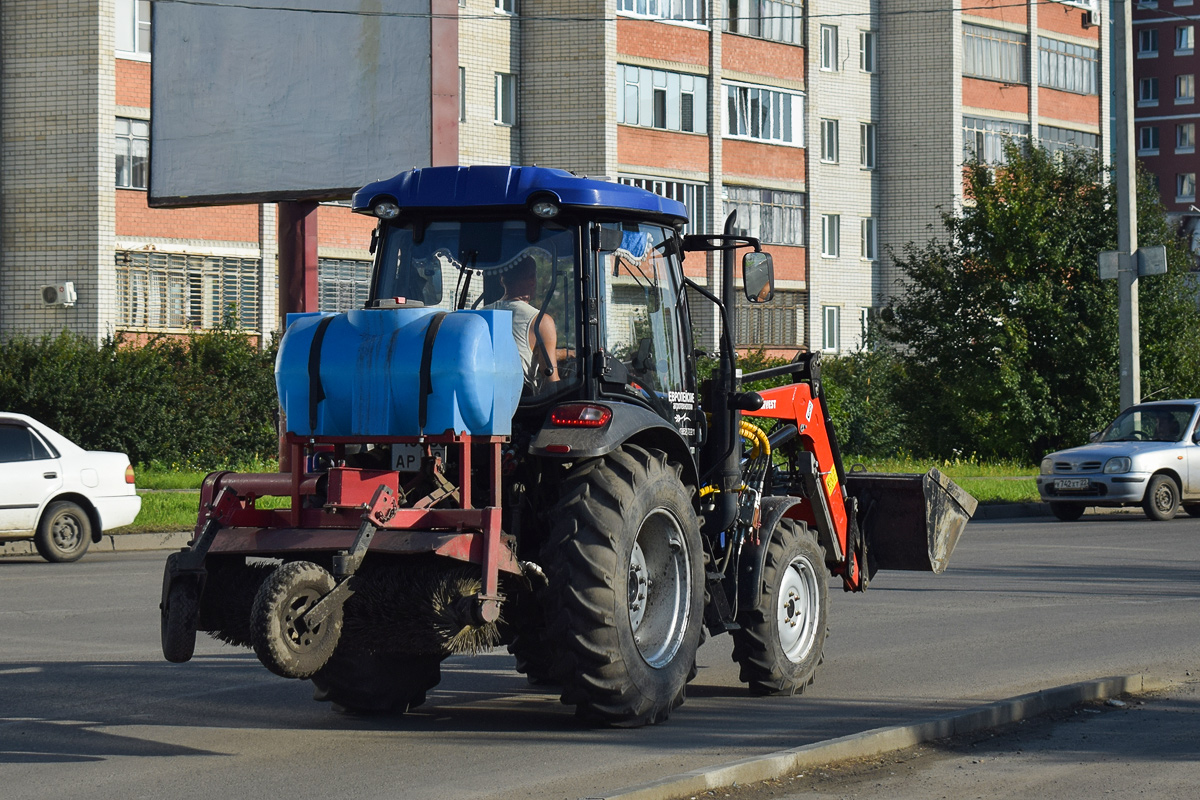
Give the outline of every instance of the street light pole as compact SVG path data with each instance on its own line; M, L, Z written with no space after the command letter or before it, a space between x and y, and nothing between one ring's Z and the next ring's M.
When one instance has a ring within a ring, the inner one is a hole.
M1113 112L1116 117L1115 154L1115 178L1118 201L1118 316L1120 387L1120 405L1122 410L1139 402L1141 397L1138 301L1136 162L1134 157L1133 66L1131 55L1132 29L1132 1L1112 3L1116 17L1113 21L1114 91Z

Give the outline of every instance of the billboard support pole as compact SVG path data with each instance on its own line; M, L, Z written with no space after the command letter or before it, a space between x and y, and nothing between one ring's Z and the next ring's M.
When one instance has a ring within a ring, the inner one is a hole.
M317 274L318 264L317 236L318 232L317 215L318 204L314 202L279 202L278 207L279 306L282 315L299 312L314 312L318 310Z

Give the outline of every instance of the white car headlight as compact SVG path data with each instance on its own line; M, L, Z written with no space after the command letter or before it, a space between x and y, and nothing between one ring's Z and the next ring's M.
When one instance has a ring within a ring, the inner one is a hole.
M1041 461L1040 468L1040 473L1044 475L1052 474L1053 470L1053 462L1050 457L1046 457Z
M1108 460L1105 465L1103 471L1105 474L1126 473L1130 471L1131 465L1131 459L1128 457L1115 457Z

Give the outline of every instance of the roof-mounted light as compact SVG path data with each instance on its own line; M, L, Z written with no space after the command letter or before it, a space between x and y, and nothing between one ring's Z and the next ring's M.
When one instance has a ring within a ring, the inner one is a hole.
M560 210L557 204L548 200L540 200L535 202L531 205L530 209L535 216L544 219L550 219L556 217Z
M566 427L600 428L608 424L612 417L612 410L605 406L582 403L572 403L556 407L550 414L550 420L555 426Z
M389 200L385 200L375 204L372 208L372 213L377 217L381 219L388 220L396 218L399 214L400 210L398 204Z

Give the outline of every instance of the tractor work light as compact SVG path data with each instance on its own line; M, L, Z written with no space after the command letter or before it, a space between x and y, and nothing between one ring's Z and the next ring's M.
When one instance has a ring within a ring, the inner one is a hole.
M394 202L385 200L378 203L373 206L373 213L377 218L388 220L393 219L398 216L400 210L398 205Z
M544 219L549 219L558 215L559 211L558 205L553 202L546 200L542 200L533 203L530 209L535 216Z
M608 424L612 417L612 411L604 406L581 403L574 403L560 406L554 409L550 415L551 422L556 426L569 427L599 428Z

